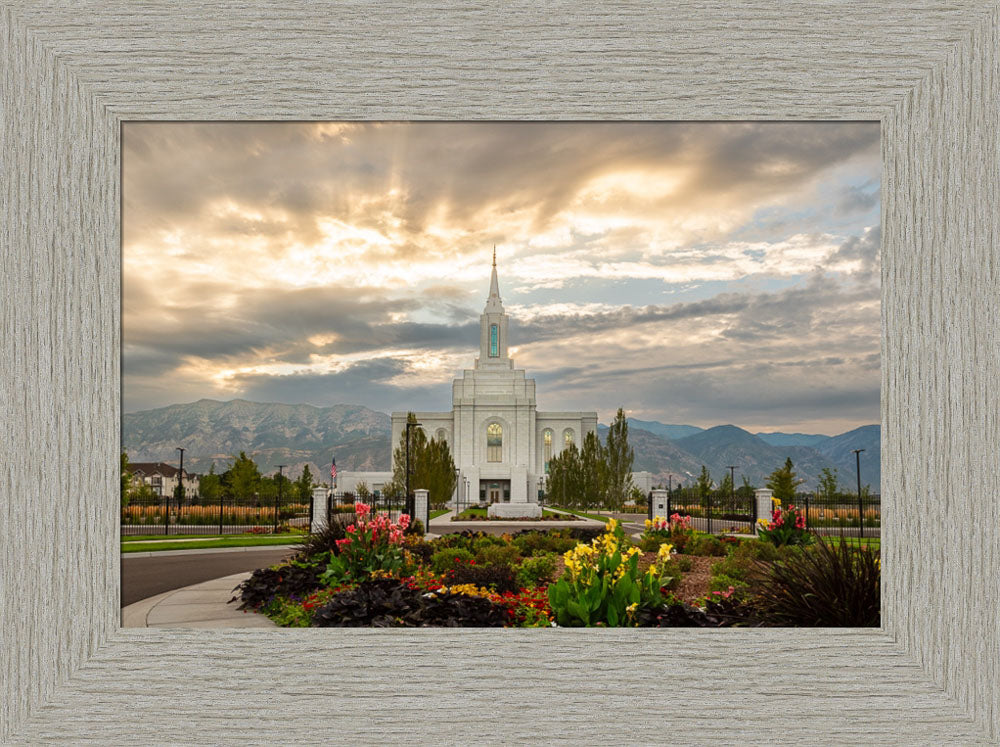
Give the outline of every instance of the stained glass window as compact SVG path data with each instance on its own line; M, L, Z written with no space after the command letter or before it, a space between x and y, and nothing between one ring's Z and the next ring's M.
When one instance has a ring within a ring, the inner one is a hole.
M575 437L573 429L566 429L563 434L564 438L564 446L567 448L575 443Z
M544 454L544 470L547 475L549 472L549 466L552 456L552 445L553 433L551 429L547 429L543 432Z
M500 424L496 423L491 423L487 429L487 462L502 462L502 428Z
M498 357L498 326L494 324L490 328L490 357Z

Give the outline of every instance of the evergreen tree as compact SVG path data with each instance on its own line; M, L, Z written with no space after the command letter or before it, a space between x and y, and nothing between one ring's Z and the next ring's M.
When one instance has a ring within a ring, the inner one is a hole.
M824 467L818 477L819 482L818 491L819 497L828 500L833 500L836 496L839 488L837 474L837 470Z
M727 470L724 475L723 479L719 484L717 492L720 498L729 499L734 489L731 472Z
M452 497L457 481L454 462L446 441L428 440L425 433L421 427L405 429L400 437L400 442L393 452L393 484L400 486L401 491L405 492L406 480L406 439L408 430L410 438L409 454L410 466L410 476L409 485L411 493L417 488L429 490L428 500L432 506L442 506ZM414 413L410 412L407 417L408 422L417 423Z
M766 487L772 490L774 499L775 497L785 503L794 501L796 488L802 481L797 479L796 474L793 469L793 464L790 457L786 459L784 466L771 473L766 483Z
M551 502L569 508L575 508L582 507L582 469L579 451L575 444L571 444L550 460L550 469L547 482L547 493Z
M256 493L258 493L261 476L258 468L254 461L246 456L242 450L229 469L222 476L222 483L226 494L237 500L247 502L253 499Z
M582 451L579 456L579 465L580 501L585 508L591 508L603 506L607 494L608 472L605 450L595 432L588 432L585 437Z
M399 446L393 450L393 480L404 492L407 484L406 475L406 438L409 433L410 445L409 453L410 463L410 475L409 486L411 492L420 486L415 483L416 469L420 453L426 448L427 442L426 435L421 427L404 428L400 436ZM408 412L407 423L417 423L416 417L413 412Z
M199 493L205 505L210 505L219 501L221 489L221 481L220 476L215 473L215 464L213 462L208 473L202 476L199 481Z
M301 475L295 482L294 489L299 502L308 504L312 498L312 490L314 486L312 473L308 464L306 464Z
M121 492L120 499L122 508L127 506L130 498L129 491L133 476L129 468L129 461L126 451L121 451L120 476Z
M632 471L634 460L634 449L629 445L627 419L623 409L619 408L606 436L606 488L607 502L610 508L620 510L632 488Z
M706 511L706 517L710 498L714 484L709 472L707 466L703 465L701 472L697 480L696 487L699 502Z

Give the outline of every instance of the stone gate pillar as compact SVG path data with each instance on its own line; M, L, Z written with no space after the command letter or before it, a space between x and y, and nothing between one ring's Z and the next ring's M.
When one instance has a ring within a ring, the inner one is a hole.
M425 532L429 532L429 491L425 489L416 489L414 492L414 516L410 519L418 519L423 523Z
M772 513L772 499L773 493L772 489L763 488L755 490L756 512L757 518L769 521ZM754 528L755 535L759 527L759 523L755 523Z
M322 530L326 525L328 516L328 493L327 488L320 486L313 488L312 495L311 523L310 532L315 533Z
M653 489L651 498L652 514L653 518L658 516L669 520L668 511L668 491L663 489Z

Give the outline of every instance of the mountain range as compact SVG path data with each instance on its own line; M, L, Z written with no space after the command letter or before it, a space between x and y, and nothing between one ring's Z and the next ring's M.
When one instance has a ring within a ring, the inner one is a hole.
M389 415L356 405L313 406L202 399L195 402L122 415L122 444L132 462L177 460L176 446L185 446L185 467L195 473L207 472L214 462L217 471L224 470L234 455L244 450L266 472L274 471L279 464L287 465L284 473L295 479L307 463L318 480L329 474L330 455L336 455L338 470L389 470L390 462L391 421ZM745 476L753 485L763 485L768 475L790 457L805 489L815 488L818 474L825 466L836 470L843 488L849 489L856 484L855 449L864 449L861 461L861 481L877 492L880 484L880 425L867 425L835 436L775 432L753 433L733 425L721 425L706 429L689 425L675 425L629 418L629 441L635 452L634 471L650 471L657 481L691 482L706 465L715 481L723 479L729 465L737 465L737 486ZM603 440L608 427L600 424L597 431Z

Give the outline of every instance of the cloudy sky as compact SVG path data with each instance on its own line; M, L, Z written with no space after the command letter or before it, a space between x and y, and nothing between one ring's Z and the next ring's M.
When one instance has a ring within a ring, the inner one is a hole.
M494 243L515 364L537 380L539 410L596 409L604 423L619 405L638 418L706 426L731 423L750 429L836 433L879 420L879 128L877 123L252 123L134 123L125 125L123 150L124 408L129 412L204 398L325 405L350 402L379 410L449 410L452 379L473 364Z

